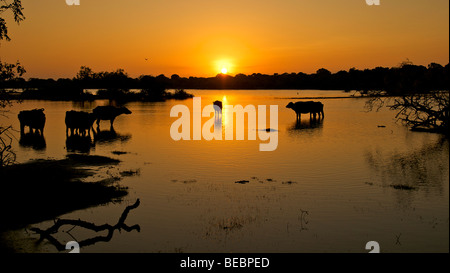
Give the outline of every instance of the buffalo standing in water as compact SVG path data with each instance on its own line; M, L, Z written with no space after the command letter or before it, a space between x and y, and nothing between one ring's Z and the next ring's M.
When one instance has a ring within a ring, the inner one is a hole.
M70 135L69 134L69 130L70 130L72 137L74 134L78 134L82 136L86 136L86 132L88 136L90 136L90 132L94 122L95 122L96 118L95 118L94 114L80 111L68 111L67 110L65 119L66 129L66 136Z
M26 125L30 128L30 132L33 133L33 129L34 130L39 134L43 135L44 125L45 127L46 118L44 113L44 109L35 109L33 110L28 110L22 111L18 114L18 118L20 122L20 125L21 135L25 134L24 130Z
M297 122L300 122L301 118L301 114L305 114L310 113L310 118L312 118L316 119L316 115L318 115L319 119L324 117L324 113L323 109L324 105L320 102L309 101L305 102L297 102L295 103L291 102L285 107L292 109L296 112Z
M93 111L93 113L97 121L97 127L100 128L100 120L109 120L111 124L111 130L113 130L113 123L116 117L122 114L131 114L132 112L128 109L125 107L104 106L103 106L97 106Z
M217 100L213 102L213 104L216 116L220 116L222 113L223 104L222 101Z

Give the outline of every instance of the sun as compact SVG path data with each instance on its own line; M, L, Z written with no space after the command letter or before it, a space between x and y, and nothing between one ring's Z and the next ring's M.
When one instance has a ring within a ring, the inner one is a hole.
M214 62L214 70L212 71L217 71L219 74L224 75L229 75L232 73L234 73L235 68L233 64L233 61L229 59L223 59L215 61Z
M220 59L222 60L215 61L214 64L215 70L224 75L228 74L233 70L233 66L231 61L227 59Z

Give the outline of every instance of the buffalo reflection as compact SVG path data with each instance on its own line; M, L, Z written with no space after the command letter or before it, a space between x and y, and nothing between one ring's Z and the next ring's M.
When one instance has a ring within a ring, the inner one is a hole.
M91 149L95 148L96 144L104 144L109 145L116 142L125 142L132 138L130 134L121 134L117 133L114 129L110 130L103 130L103 131L92 129L93 133L93 137L89 136L85 136L78 134L67 136L66 141L66 148L68 152L74 152L89 153Z
M222 131L223 125L222 114L221 112L219 113L215 113L214 126L214 131L216 135L216 136L218 139L221 135L222 137Z
M291 130L313 129L322 129L323 127L323 119L313 119L315 118L308 120L301 120L294 122L290 129Z
M90 136L83 136L78 134L74 134L74 135L67 136L66 141L66 148L68 152L76 152L89 153L89 152L95 145L92 140Z
M131 135L129 134L120 134L115 131L113 127L109 130L96 130L98 131L93 130L94 132L94 141L95 143L106 144L111 144L115 142L126 142L131 139Z
M21 133L19 143L20 146L25 147L30 147L36 150L44 150L46 147L46 141L44 137L41 133L37 132L31 132L29 133Z

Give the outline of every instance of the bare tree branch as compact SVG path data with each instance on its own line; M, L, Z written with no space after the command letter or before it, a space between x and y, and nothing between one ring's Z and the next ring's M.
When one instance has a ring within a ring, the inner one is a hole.
M376 108L378 110L385 106L392 110L396 111L396 119L401 121L412 129L415 130L427 131L448 134L449 106L449 91L437 91L424 94L414 94L395 97L383 97L379 96L371 97L369 101L366 104L366 108L370 111Z
M59 241L51 235L57 233L62 226L66 225L73 226L71 230L75 227L80 227L98 232L104 231L108 231L107 236L98 236L91 238L78 242L79 246L82 247L94 244L101 241L106 242L111 240L115 230L120 230L122 229L128 232L135 230L140 231L140 225L134 225L130 227L124 223L130 211L131 210L136 208L140 205L140 201L138 198L135 204L126 207L119 219L117 224L113 226L109 224L97 225L96 224L80 220L68 220L60 219L56 220L54 225L44 231L38 228L31 228L30 230L40 235L40 241L46 239L56 247L60 251L65 250L65 245L59 242Z
M0 126L0 168L11 165L15 162L16 158L15 154L12 150L12 142L13 138L12 137L9 133L11 126L9 126L5 128Z

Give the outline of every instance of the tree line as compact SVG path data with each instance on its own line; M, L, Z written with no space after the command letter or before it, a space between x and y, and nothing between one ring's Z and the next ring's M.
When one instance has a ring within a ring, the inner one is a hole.
M31 78L27 80L20 77L0 82L6 88L20 88L26 91L24 95L28 96L45 97L82 98L84 89L100 89L102 94L114 96L129 93L129 89L140 89L142 93L155 98L164 97L167 89L305 89L358 91L365 93L372 91L384 91L392 95L423 93L434 91L449 90L450 64L443 66L436 63L430 63L427 67L420 65L415 65L406 61L397 67L386 68L382 67L361 70L354 68L333 73L323 67L313 74L299 73L289 73L268 75L256 73L250 75L238 74L234 76L222 74L212 77L181 77L175 74L169 78L164 75L153 76L149 75L143 75L133 79L122 68L111 72L94 72L91 68L83 66L74 78L46 79Z
M388 68L382 67L360 70L353 67L347 71L342 70L336 73L331 73L328 69L322 68L311 74L301 73L289 73L268 75L257 73L249 75L239 74L232 76L220 74L213 78L182 78L174 75L167 82L178 88L180 87L190 89L307 89L330 90L355 90L365 92L373 90L382 90L392 94L396 94L412 92L414 93L425 92L435 90L448 90L449 84L450 67L448 63L445 67L439 64L433 63L429 64L428 67L410 64L411 63L403 63L398 67Z

